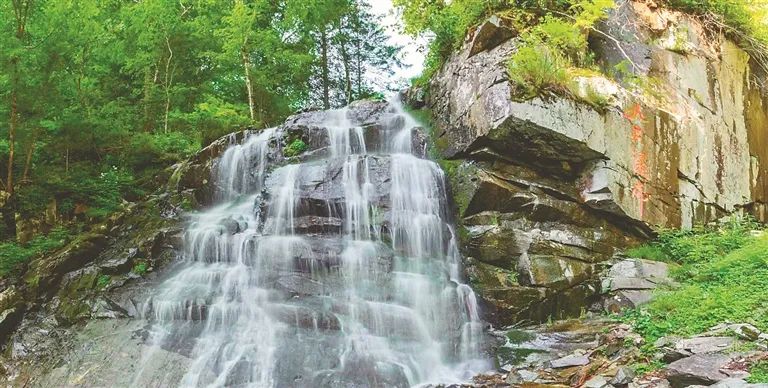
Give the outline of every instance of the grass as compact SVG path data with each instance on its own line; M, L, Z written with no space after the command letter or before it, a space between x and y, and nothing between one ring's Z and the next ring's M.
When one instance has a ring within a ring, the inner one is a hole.
M754 384L768 384L768 360L762 360L751 366L749 370L750 375L747 379L747 382Z
M629 256L666 261L677 265L671 274L682 285L676 289L658 292L653 301L640 309L627 312L624 318L632 323L637 331L651 344L660 337L670 335L690 336L704 332L714 325L725 322L751 323L762 330L768 330L768 306L765 302L768 298L768 235L753 237L750 230L760 227L752 221L734 219L715 227L699 228L689 231L667 231L662 233L656 242L628 251Z
M45 235L41 235L37 236L26 244L21 244L14 242L4 242L0 243L0 277L5 277L20 265L36 257L45 253L50 252L63 246L70 241L72 236L70 231L64 228L57 228Z

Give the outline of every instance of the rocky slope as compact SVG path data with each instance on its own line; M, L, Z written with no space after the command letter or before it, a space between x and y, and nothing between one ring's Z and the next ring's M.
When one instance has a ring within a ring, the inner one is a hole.
M763 145L768 132L768 94L762 86L766 81L747 53L721 34L709 32L695 18L655 7L651 1L622 1L599 28L613 38L595 38L589 43L603 67L610 68L621 62L634 62L634 74L644 81L641 90L630 90L615 81L599 76L577 76L574 81L585 91L600 93L609 103L606 109L597 109L572 97L546 96L527 101L515 101L504 65L518 43L517 33L494 17L470 34L462 49L451 57L426 89L408 91L408 98L415 107L425 106L433 114L435 142L448 170L463 234L468 274L487 305L490 321L503 325L530 319L535 321L572 315L598 301L602 290L595 277L620 250L644 240L658 227L688 227L713 220L733 212L746 211L765 221L768 172L768 148Z
M131 332L142 329L143 323L129 319L139 315L142 303L146 300L152 288L175 260L183 239L182 228L186 211L210 204L214 192L210 180L211 169L217 158L228 145L243 139L245 132L238 132L215 142L184 163L169 168L165 175L157 178L168 183L144 202L132 204L108 219L105 223L97 225L54 254L38 257L20 269L21 278L4 278L0 295L0 337L4 351L0 361L2 376L9 384L24 386L34 377L59 365L69 352L82 345L82 341L100 338L105 340L92 342L88 350L101 357L115 349L117 343L130 342L140 337L130 336L109 337L114 333Z

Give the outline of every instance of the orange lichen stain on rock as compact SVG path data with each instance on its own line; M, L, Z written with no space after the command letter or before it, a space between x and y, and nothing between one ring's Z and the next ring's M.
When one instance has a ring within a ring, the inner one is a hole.
M644 218L645 208L645 202L649 200L650 195L646 192L645 182L648 178L648 166L647 162L648 158L647 154L643 150L642 138L643 136L643 124L645 117L640 104L635 104L624 112L623 116L631 125L632 154L633 166L632 164L633 173L638 177L632 187L632 195L638 202L638 212L640 220Z

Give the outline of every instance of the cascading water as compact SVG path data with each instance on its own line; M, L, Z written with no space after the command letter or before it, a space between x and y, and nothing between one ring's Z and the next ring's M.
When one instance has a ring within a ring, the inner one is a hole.
M314 113L279 128L266 130L230 147L219 160L216 175L219 205L193 216L185 237L184 261L147 304L146 315L152 322L150 349L173 348L191 360L180 377L169 373L160 384L181 386L328 387L410 386L428 383L462 382L490 366L481 353L483 334L474 293L460 279L460 261L455 234L447 218L444 175L436 163L423 158L423 144L414 147L418 124L395 103L368 103L369 117L365 118L354 108ZM279 148L300 136L307 139L311 150L299 158L284 158ZM151 365L155 356L151 351L143 355L142 365Z

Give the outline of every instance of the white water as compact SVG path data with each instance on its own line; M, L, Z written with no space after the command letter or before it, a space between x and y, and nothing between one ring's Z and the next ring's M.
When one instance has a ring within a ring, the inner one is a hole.
M328 132L325 157L299 164L275 165L280 152L269 147L285 134L282 129L267 130L229 148L220 159L216 175L220 205L195 215L186 232L185 263L175 275L164 282L148 305L148 317L153 323L150 340L152 350L170 349L190 357L178 386L315 387L413 386L418 384L463 382L490 366L481 353L483 335L475 294L460 278L460 261L455 234L447 218L445 177L436 163L413 155L411 136L417 123L394 102L388 117L403 117L379 128L383 144L365 145L364 129L351 121L347 109L330 112L320 125ZM307 205L314 186L325 179L340 185L342 215L329 200L327 208ZM341 228L309 232L304 226L308 216L341 218ZM341 164L340 178L316 175ZM148 352L141 361L144 365L152 362L154 353ZM367 149L385 150L375 154Z

